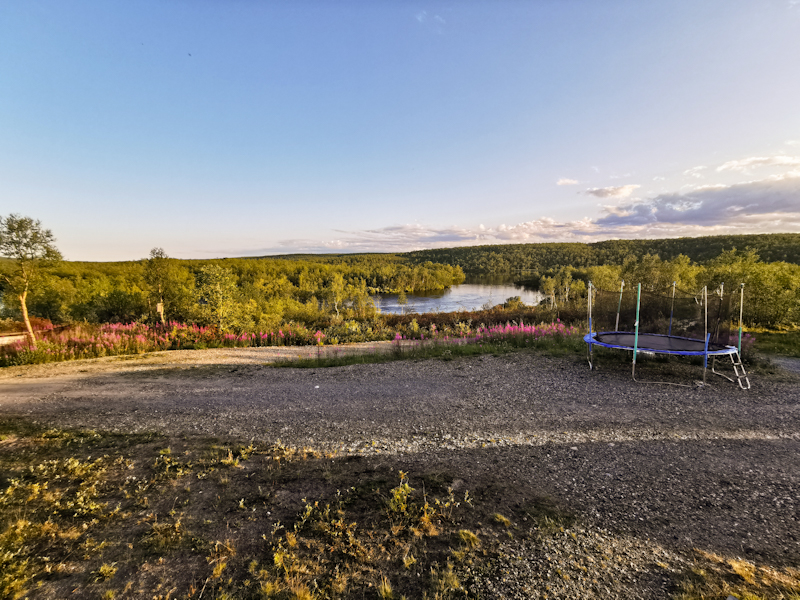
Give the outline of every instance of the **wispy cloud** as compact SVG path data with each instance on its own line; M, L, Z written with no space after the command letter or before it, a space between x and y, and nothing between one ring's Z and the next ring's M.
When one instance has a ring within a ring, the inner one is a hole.
M729 161L716 168L717 172L726 171L732 171L745 172L755 167L767 166L790 167L800 167L800 157L796 157L783 155L778 155L767 157L751 157L739 160Z
M421 24L438 33L442 33L446 23L445 19L441 15L437 14L430 15L426 10L421 10L415 14L416 20Z
M605 187L601 188L590 188L586 190L587 194L595 196L599 198L624 198L630 196L633 191L642 186L639 185L630 184L631 185Z
M561 178L557 181L557 185L559 186L574 185L578 185L580 181L573 179L565 178Z
M702 171L706 170L709 167L700 165L700 166L693 167L684 171L684 175L690 176L696 178L702 178L703 176Z

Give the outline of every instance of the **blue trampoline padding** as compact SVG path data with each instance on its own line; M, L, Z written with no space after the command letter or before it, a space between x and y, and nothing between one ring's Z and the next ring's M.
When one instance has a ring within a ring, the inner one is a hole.
M704 340L659 334L638 333L638 351L666 354L696 356L702 356L706 354ZM634 350L635 333L629 332L598 332L584 335L584 342L614 349ZM737 347L719 344L709 343L708 348L708 355L725 355L737 352Z

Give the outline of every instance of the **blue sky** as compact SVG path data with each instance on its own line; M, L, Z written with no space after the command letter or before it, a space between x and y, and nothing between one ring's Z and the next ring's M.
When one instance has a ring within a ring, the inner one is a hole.
M568 0L263 2L238 0L36 1L0 3L0 214L18 213L39 219L55 234L64 256L73 260L139 259L157 245L176 257L197 258L303 252L397 251L458 245L800 231L800 0L715 0L663 2Z

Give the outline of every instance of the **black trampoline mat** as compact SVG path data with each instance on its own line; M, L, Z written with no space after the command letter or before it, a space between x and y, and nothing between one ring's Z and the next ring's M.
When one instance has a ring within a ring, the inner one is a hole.
M650 349L656 351L677 352L704 352L705 344L703 340L642 333L638 337L638 349ZM626 332L597 333L595 340L604 344L634 349L635 334ZM725 350L727 346L715 343L709 343L708 352Z

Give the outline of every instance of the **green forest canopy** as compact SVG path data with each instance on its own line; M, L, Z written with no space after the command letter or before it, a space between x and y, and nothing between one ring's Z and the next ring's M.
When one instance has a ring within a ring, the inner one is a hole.
M222 325L219 315L225 315L225 328L239 330L256 328L271 329L286 321L318 323L334 315L340 319L343 312L355 318L370 318L376 311L369 295L376 293L409 293L421 290L441 290L464 281L464 273L459 267L428 263L413 263L392 255L372 255L336 257L308 257L303 260L271 259L248 259L180 260L151 255L150 259L125 262L62 262L50 269L30 295L28 305L32 315L59 323L80 321L99 322L124 322L156 318L158 304L162 304L166 320ZM16 318L18 310L13 298L3 297L4 317Z
M744 317L749 324L773 327L800 323L800 233L654 240L616 240L594 243L555 243L482 246L419 251L402 254L335 254L201 260L177 260L154 251L148 259L125 262L61 262L50 268L28 298L30 314L57 323L155 321L163 319L156 309L161 304L165 320L215 325L226 330L270 330L290 321L310 327L323 327L350 318L364 323L378 318L370 294L443 289L463 281L465 272L513 273L546 293L556 308L584 300L588 280L605 289L618 288L620 279L657 287L670 285L674 281L687 290L726 283L727 289L745 282L748 295ZM19 310L13 297L4 295L1 317L17 319Z
M427 261L459 266L467 273L496 273L526 270L541 272L562 266L583 267L608 264L621 264L628 257L642 258L646 255L657 255L665 261L683 255L689 257L692 261L701 263L713 259L728 250L752 250L765 262L783 262L800 264L800 234L761 234L757 235L728 235L688 238L629 240L610 240L592 243L550 243L490 245L424 250L399 255L414 262Z

